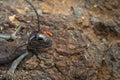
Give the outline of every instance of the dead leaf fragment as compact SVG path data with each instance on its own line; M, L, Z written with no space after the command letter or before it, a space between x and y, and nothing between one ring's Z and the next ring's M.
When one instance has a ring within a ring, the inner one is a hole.
M25 9L19 8L15 8L18 13L22 14L26 14L26 12L30 10L29 9L28 7L23 8Z
M17 16L15 15L11 16L9 16L9 20L14 24L17 26L15 27L18 27L20 23L15 17Z

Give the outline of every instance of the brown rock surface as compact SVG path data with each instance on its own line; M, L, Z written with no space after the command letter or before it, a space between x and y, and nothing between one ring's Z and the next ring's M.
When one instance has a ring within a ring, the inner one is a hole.
M40 22L42 30L48 30L52 32L53 34L53 43L52 47L44 52L40 52L39 56L41 60L41 62L38 61L35 56L32 57L28 59L28 58L22 61L15 72L15 75L13 76L15 80L119 80L120 78L120 23L120 1L118 0L34 0L30 2L35 6L39 14L40 20ZM26 30L30 25L34 27L29 30L33 32L33 28L35 29L36 29L37 24L36 17L34 11L29 7L30 6L23 1L25 0L17 1L19 0L14 0L14 4L13 2L12 4L13 0L8 0L3 1L1 0L0 3L0 32L3 33L9 33L13 32L16 27L8 18L9 16L16 15L16 18L24 28L20 34L24 36L25 34L26 36ZM6 71L10 68L10 64L4 66L0 66L0 78L1 80L6 78ZM1 45L0 48L2 47Z

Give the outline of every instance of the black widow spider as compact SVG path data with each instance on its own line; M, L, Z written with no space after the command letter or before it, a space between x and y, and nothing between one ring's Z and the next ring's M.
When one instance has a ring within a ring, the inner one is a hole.
M37 58L37 59L41 60L40 59L38 56L38 50L42 50L42 49L51 47L52 43L52 38L51 40L52 33L45 31L47 32L42 32L41 27L40 29L40 24L39 17L38 13L32 4L27 0L25 0L33 9L35 11L37 18L38 26L37 26L38 28L39 29L34 31L29 35L27 43L24 43L26 44L20 46L15 49L13 53L7 55L3 57L1 55L0 60L0 64L8 63L8 62L12 60L13 62L11 67L8 72L8 73L13 74L17 66L23 58L24 58L30 53L28 52L32 52ZM9 36L7 36L0 34L0 38L7 39L7 40L9 39L13 39L14 41L17 37L14 35L20 31L21 27L19 27L15 33ZM21 47L24 47L22 46L26 46L26 48L27 48L25 53L19 56L17 55L16 57L14 53L16 50L17 49ZM14 60L15 59L17 60Z

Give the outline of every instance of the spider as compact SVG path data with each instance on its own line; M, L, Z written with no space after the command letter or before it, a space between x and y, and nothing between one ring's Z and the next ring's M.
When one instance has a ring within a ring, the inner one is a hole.
M48 31L44 31L44 32L41 30L39 21L39 17L38 13L32 4L27 0L25 0L33 9L35 12L37 17L38 29L32 32L31 33L28 38L28 39L27 43L18 47L13 51L15 51L21 47L26 46L24 45L28 45L26 47L26 52L23 54L19 56L15 56L14 52L7 55L3 57L2 55L0 58L0 64L2 63L4 63L2 64L7 63L12 60L14 60L14 61L13 62L10 69L9 69L8 73L13 74L17 66L23 58L24 58L30 53L28 52L32 52L37 58L37 59L41 60L40 59L38 56L38 50L42 50L42 49L51 47L52 45L52 38L51 40L52 33ZM8 40L13 40L13 41L17 39L16 33L18 33L21 29L21 25L16 31L16 32L11 35L6 35L8 36L1 34L0 33L0 38L2 38ZM17 59L15 58L17 57L18 57ZM15 59L17 60L15 60L14 59Z

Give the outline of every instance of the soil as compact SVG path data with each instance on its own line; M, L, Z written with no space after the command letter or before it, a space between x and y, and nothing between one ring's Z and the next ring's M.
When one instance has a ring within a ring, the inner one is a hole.
M12 62L8 64L2 65L0 65L0 80L120 80L120 4L119 6L120 2L119 0L31 0L31 2L35 7L39 14L41 30L44 31L49 31L53 33L52 39L53 41L52 47L42 52L40 50L39 55L40 60L41 58L41 62L34 56L30 56L24 59L19 65L15 71L14 75L8 75L7 72L10 67L12 63ZM22 37L21 41L27 41L26 37L27 33L29 33L35 30L37 30L37 18L34 11L33 10L24 0L0 0L0 33L6 34L10 34L14 32L18 26L19 25L23 26L23 27L22 31L17 35ZM14 41L12 42L5 41L1 39L0 42L0 54L7 54L7 52L3 52L5 46L7 50L8 51L13 49L12 45L13 46L18 46L20 45L14 43ZM19 49L18 52L24 52L23 49ZM19 39L18 42L20 41Z

